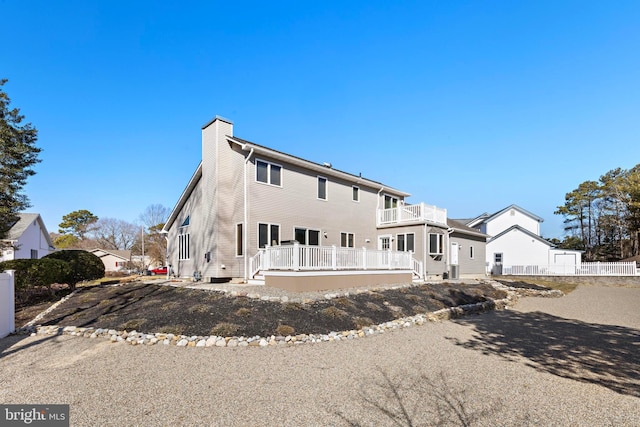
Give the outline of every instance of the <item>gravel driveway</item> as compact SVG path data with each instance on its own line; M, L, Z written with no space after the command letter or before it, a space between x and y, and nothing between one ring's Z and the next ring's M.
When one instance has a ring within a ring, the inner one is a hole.
M523 298L514 309L430 324L356 340L289 347L247 348L180 348L173 346L130 346L101 340L66 336L46 337L8 337L0 340L0 402L40 404L70 403L72 426L156 426L165 425L276 426L348 425L345 419L364 425L391 425L380 411L366 404L365 400L384 405L391 401L384 396L393 384L414 420L427 426L436 422L438 405L450 398L462 397L469 417L476 417L475 425L640 426L640 288L582 286L569 295L559 299ZM450 396L434 396L434 391L452 391ZM444 410L444 417L453 419L453 414Z

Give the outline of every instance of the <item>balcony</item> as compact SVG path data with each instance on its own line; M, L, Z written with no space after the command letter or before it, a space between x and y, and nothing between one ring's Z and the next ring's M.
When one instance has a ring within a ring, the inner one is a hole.
M399 204L396 208L382 209L378 209L377 216L377 227L392 225L396 225L408 223L423 223L425 222L447 226L447 213L446 209L441 208L423 203L413 205L409 205Z

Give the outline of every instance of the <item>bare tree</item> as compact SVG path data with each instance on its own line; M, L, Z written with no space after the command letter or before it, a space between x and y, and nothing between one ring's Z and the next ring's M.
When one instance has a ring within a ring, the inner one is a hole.
M165 237L161 232L170 213L170 209L160 204L153 204L148 206L140 216L140 220L145 226L147 233L145 240L146 255L154 262L164 264L166 256L166 241Z
M102 249L126 250L130 250L136 240L139 228L135 225L122 220L111 218L103 218L96 222L94 231L93 232L95 237Z

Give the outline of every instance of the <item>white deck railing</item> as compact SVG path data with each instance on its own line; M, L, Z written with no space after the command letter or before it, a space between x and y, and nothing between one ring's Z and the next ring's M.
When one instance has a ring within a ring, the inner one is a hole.
M420 222L424 221L446 225L447 221L447 213L446 209L441 208L423 203L413 205L405 205L401 204L394 208L384 209L378 209L377 222L377 226L384 225L395 224L407 222Z
M587 263L583 262L576 265L572 264L566 265L561 264L543 265L524 265L502 266L502 275L559 275L596 276L635 276L640 274L635 262L591 262Z
M296 244L288 246L267 246L250 259L250 273L253 278L259 271L280 270L300 271L345 270L411 270L422 278L422 262L413 259L412 252L403 252L387 250L375 250L337 247L333 246L313 246Z

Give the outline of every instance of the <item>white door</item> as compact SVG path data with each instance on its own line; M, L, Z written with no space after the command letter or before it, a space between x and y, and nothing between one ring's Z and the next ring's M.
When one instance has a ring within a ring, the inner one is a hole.
M459 244L456 242L451 242L450 263L452 265L458 265L459 263Z
M391 236L389 235L381 235L383 236L378 236L378 250L389 250L391 247Z

